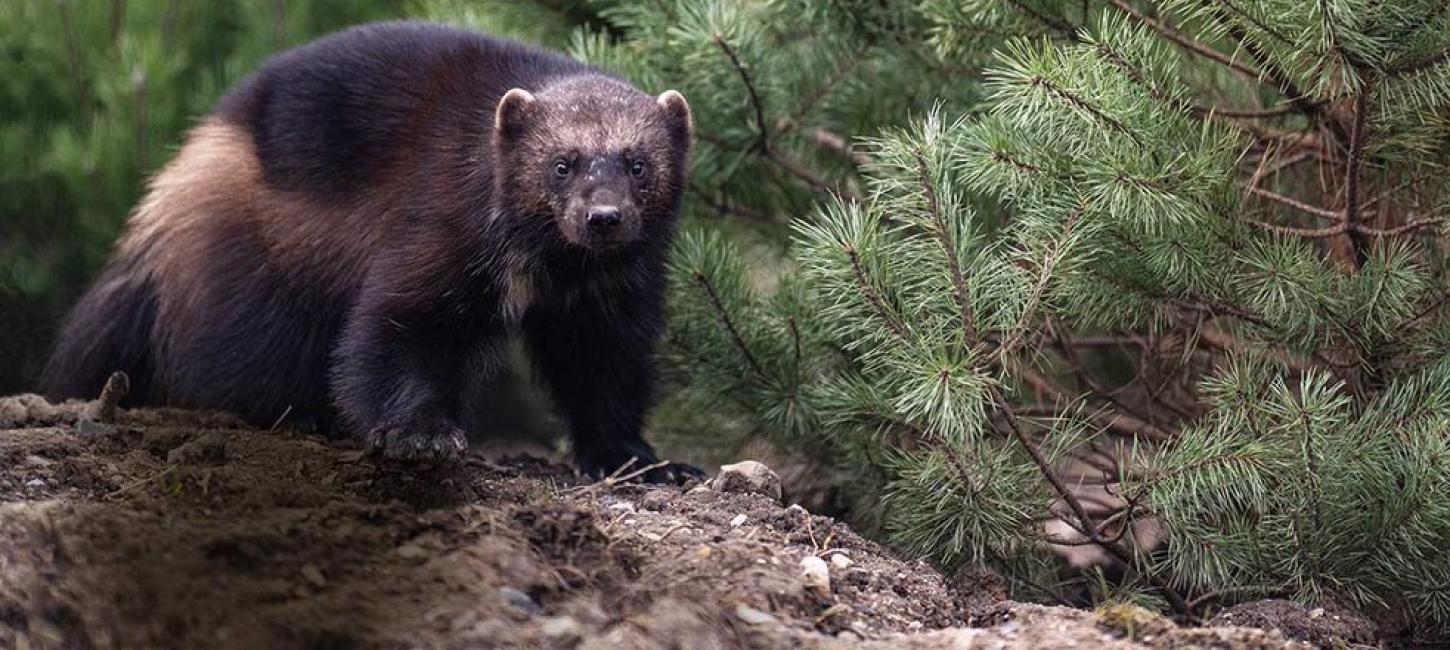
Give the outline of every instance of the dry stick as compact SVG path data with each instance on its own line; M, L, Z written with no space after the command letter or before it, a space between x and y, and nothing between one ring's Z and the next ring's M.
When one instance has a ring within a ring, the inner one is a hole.
M1137 565L1133 555L1116 543L1105 540L1099 532L1096 524L1076 495L1066 486L1038 447L1023 431L1015 413L1001 392L995 386L989 389L991 397L1007 422L1010 432L1024 449L1060 498L1066 503L1079 523L1080 531L1099 546L1129 566ZM1191 616L1191 611L1183 597L1165 580L1153 572L1145 569L1144 576L1161 591L1175 611L1186 617Z
M109 376L98 398L88 409L88 414L91 419L98 422L110 422L114 420L119 403L129 391L130 387L129 377L125 372L117 371Z

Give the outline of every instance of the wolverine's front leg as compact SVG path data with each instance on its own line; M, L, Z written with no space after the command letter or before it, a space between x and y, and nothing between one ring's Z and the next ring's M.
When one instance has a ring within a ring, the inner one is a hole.
M410 461L451 461L461 459L467 450L466 437L460 423L462 388L466 373L480 371L475 360L489 355L478 352L494 344L494 337L484 328L461 321L458 311L449 307L446 283L409 282L409 272L390 273L386 270L372 273L347 321L334 361L332 382L335 399L344 420L370 453L388 459Z
M654 451L640 433L653 396L653 350L661 328L658 298L650 295L609 295L607 304L596 294L584 296L566 309L535 309L524 321L526 340L535 364L568 425L580 470L598 477L622 470L626 472L659 464ZM669 463L646 470L642 477L648 482L679 483L705 476L698 468L680 463Z

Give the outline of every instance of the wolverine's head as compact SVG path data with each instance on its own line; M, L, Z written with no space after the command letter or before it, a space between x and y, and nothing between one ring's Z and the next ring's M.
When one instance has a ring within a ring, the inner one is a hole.
M495 117L495 175L503 199L525 219L551 219L565 244L595 251L617 249L670 231L684 183L692 130L690 110L684 98L674 90L652 98L625 83L600 75L588 75L567 79L533 92L518 88L510 90L498 101Z

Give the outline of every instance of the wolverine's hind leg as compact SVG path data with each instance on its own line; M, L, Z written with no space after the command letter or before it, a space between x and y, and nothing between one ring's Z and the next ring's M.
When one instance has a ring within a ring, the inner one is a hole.
M151 337L156 315L157 297L155 284L137 273L124 260L111 266L70 312L57 340L56 346L41 376L40 391L51 400L96 397L112 372L125 371L130 379L130 387L122 403L126 405L145 404L151 396L153 361Z

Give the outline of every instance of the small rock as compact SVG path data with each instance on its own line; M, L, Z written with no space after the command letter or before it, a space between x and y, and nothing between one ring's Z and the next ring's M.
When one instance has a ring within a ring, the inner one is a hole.
M427 551L416 544L407 543L395 548L394 553L403 558L408 559L419 559L427 556Z
M748 624L757 625L771 624L776 623L778 619L774 616L768 613L748 606L740 603L736 608L735 613L739 619Z
M808 516L809 512L804 507L799 504L792 504L786 508L786 512L795 515L804 515Z
M543 620L540 630L544 636L562 641L581 638L583 634L583 628L576 619L571 616L559 616L557 617L550 617Z
M730 526L733 528L738 527L744 524L748 519L747 515L742 513L734 517L730 522Z
M854 563L848 556L843 553L835 553L830 556L831 565L837 569L843 570L848 568Z
M1309 611L1308 616L1309 619L1315 619L1322 618L1325 614L1325 609L1321 607L1315 608Z
M825 561L815 555L810 555L803 558L800 562L803 580L806 588L822 594L829 594L831 590L829 569Z
M168 464L193 464L222 462L226 457L226 442L221 436L215 433L206 433L169 451L167 457Z
M631 502L627 501L621 501L612 504L607 507L611 510L629 514L635 513L636 511L635 505Z
M713 480L712 485L716 491L765 495L779 501L782 496L782 485L780 477L765 464L751 460L747 460L738 463L722 466L718 476Z
M509 587L500 587L498 592L508 605L521 613L530 616L536 615L542 611L539 605L532 600L527 594L515 588Z
M25 486L35 488L44 487L46 484L46 480L39 478L34 478L25 482Z
M35 455L28 455L21 461L21 466L26 467L34 467L41 468L50 466L54 464L54 461Z
M87 416L82 416L76 421L75 426L77 432L83 436L95 437L108 436L114 434L120 430L116 425L97 421Z
M324 576L318 567L309 563L301 568L301 574L306 580L314 586L320 589L326 586L327 582Z

